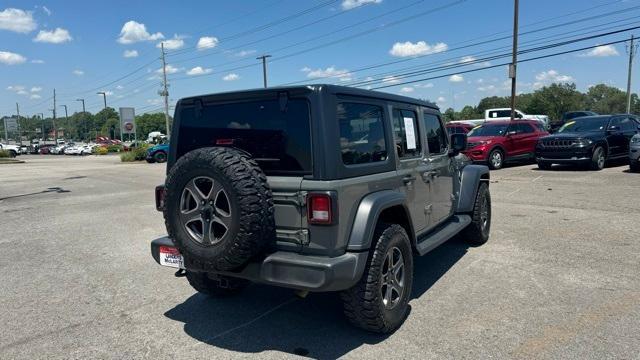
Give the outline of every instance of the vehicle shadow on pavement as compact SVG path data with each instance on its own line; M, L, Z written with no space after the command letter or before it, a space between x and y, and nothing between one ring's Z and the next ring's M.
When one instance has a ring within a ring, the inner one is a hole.
M306 299L299 299L293 295L291 290L259 285L252 285L239 295L225 298L212 298L199 294L192 295L183 303L166 312L165 316L173 320L183 322L185 333L201 342L194 346L211 345L223 349L244 353L259 353L270 350L316 358L338 358L365 344L376 344L391 336L369 333L351 326L343 316L341 303L337 293L326 293L310 294ZM423 257L416 257L414 264L415 274L412 298L419 298L465 255L469 246L462 241L453 239Z

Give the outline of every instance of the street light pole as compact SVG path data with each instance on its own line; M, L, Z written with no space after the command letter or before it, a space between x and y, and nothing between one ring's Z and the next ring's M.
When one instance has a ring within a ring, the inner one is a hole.
M84 124L85 120L85 100L82 98L78 99L75 100L77 101L81 101L82 103L82 121ZM86 127L85 130L88 130ZM85 126L87 125L86 123Z
M263 55L258 57L255 59L262 60L263 72L263 80L264 88L267 88L267 70L266 59L271 57L271 55Z
M509 75L511 78L511 122L515 119L516 93L517 62L518 40L518 31L519 9L519 0L514 0L514 18L513 39L512 62L509 68Z
M103 92L97 92L97 94L102 95L103 95L104 103L104 109L106 110L107 108L106 96L106 92L102 91ZM107 120L106 118L105 118L105 125ZM105 117L106 117L106 111L105 112Z

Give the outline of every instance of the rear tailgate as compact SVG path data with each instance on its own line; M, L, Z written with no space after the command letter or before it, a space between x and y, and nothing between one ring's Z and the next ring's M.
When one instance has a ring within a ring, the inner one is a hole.
M306 193L301 191L302 177L278 176L268 176L268 183L272 190L275 212L275 217L277 244L279 249L294 250L300 251L303 245L309 244L309 235L306 222L305 207Z

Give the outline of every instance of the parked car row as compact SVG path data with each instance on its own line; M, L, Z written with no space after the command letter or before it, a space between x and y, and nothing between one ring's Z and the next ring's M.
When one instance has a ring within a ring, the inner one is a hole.
M569 164L589 167L593 170L602 170L608 161L629 158L631 172L640 171L640 119L634 115L623 114L619 115L572 116L552 135L537 120L497 121L486 122L469 130L469 125L458 122L447 126L449 134L466 133L468 138L467 149L462 152L474 162L487 164L493 171L502 168L506 162L525 161L536 162L541 170L549 170L553 164Z

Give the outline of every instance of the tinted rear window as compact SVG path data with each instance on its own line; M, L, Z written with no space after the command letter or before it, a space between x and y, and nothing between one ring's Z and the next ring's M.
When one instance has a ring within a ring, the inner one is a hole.
M311 160L310 114L308 102L303 99L290 99L283 112L277 99L260 101L207 105L196 108L196 106L183 106L180 110L180 128L177 158L196 148L212 146L227 146L243 149L253 156L267 175L298 175L311 174L312 169Z

